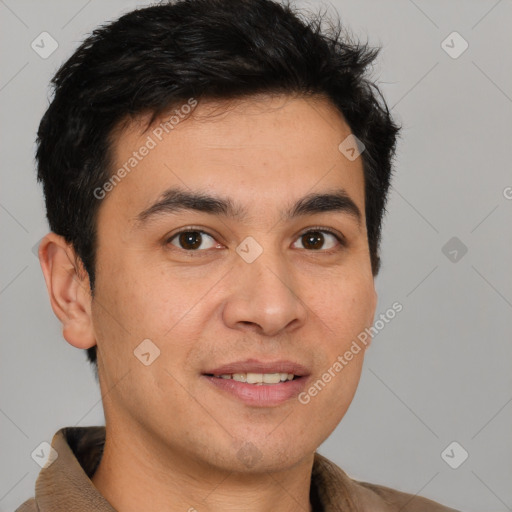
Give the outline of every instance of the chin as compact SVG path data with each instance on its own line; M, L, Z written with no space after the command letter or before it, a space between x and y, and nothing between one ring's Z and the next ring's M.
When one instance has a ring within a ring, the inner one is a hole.
M230 466L224 469L241 473L251 474L286 471L299 464L309 457L313 458L314 453L316 449L316 445L306 446L301 442L297 440L297 436L287 435L285 441L282 439L274 439L272 443L264 434L259 440L241 439L232 442L230 451L235 453L235 457L224 462ZM296 440L293 444L290 444L290 440Z

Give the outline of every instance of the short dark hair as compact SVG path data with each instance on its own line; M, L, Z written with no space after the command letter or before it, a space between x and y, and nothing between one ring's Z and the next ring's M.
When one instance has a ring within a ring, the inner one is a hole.
M263 93L311 95L325 97L342 113L352 132L366 146L362 156L364 170L367 232L373 276L377 275L380 267L379 248L382 223L392 171L392 164L399 127L395 124L379 89L367 76L367 70L381 48L353 42L338 20L324 27L325 15L306 16L288 4L267 0L180 0L134 10L95 30L60 68L52 80L54 96L39 126L37 141L38 180L43 183L48 221L51 229L71 244L89 276L92 294L94 290L97 215L100 203L93 191L102 186L112 174L111 150L113 133L124 119L151 114L151 122L171 108L190 99L235 99ZM96 346L87 350L88 359L97 369Z

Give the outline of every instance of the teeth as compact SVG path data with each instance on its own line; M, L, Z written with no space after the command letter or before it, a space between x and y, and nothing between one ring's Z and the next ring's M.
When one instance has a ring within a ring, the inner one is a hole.
M246 382L252 384L263 383L263 374L249 373L247 373L247 377Z
M272 373L266 374L256 373L252 373L243 373L227 374L215 375L215 377L226 379L232 379L236 381L241 382L259 385L266 384L277 384L289 380L293 380L295 374L281 373Z

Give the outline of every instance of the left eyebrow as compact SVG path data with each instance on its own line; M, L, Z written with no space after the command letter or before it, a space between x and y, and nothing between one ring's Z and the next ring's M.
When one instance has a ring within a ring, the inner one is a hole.
M317 194L310 194L297 201L289 211L285 213L285 219L289 220L300 216L330 212L339 212L344 213L352 217L360 227L362 219L362 213L356 204L349 196L344 189L339 189L333 192Z
M172 188L163 193L159 200L137 215L136 222L140 225L145 224L154 218L164 214L176 213L182 211L197 211L214 215L220 215L242 221L248 217L246 209L227 198L217 197L201 192L195 192L178 188ZM353 218L360 227L362 219L362 212L343 188L327 192L309 194L295 202L292 207L285 211L283 216L285 220L290 220L301 216L331 212L339 212L344 213Z

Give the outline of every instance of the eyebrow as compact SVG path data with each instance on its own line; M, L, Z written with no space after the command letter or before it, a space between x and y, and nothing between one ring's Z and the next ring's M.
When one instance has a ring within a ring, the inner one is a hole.
M186 211L196 211L214 215L219 215L241 221L249 217L246 209L227 198L213 196L203 192L190 191L179 188L170 188L162 194L156 202L138 214L136 218L137 225L144 225L151 220L164 214L171 214ZM321 193L311 193L300 199L283 213L284 220L290 220L301 216L331 212L338 212L346 214L354 219L360 227L362 219L362 214L360 210L344 189L337 189L332 191Z

